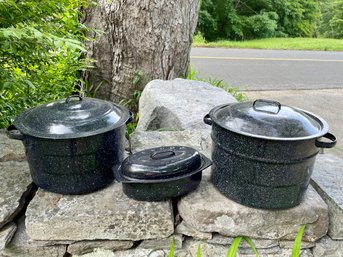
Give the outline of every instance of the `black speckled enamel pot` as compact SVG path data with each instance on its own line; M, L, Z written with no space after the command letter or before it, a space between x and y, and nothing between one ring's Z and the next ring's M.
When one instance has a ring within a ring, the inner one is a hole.
M300 203L309 183L316 157L320 148L332 148L336 142L335 136L329 133L327 123L321 118L309 112L283 105L277 102L266 100L257 100L253 102L249 102L221 105L214 108L204 118L204 122L212 126L212 138L213 142L212 159L213 163L211 179L215 187L226 196L244 205L266 209L283 209L293 207ZM319 141L322 136L330 141Z
M135 153L131 155L123 161L119 169L115 170L116 178L118 181L123 183L123 190L126 195L131 198L142 201L163 201L172 198L184 195L196 189L201 181L203 170L211 165L211 161L206 157L192 148L181 146L166 146L148 149Z
M22 113L7 130L9 138L22 140L25 148L33 182L40 187L49 191L64 194L82 194L92 192L102 188L113 182L114 176L112 169L115 166L119 166L124 157L125 124L130 120L130 113L126 108L109 102L97 99L77 97L73 96L66 99L41 105L30 109Z

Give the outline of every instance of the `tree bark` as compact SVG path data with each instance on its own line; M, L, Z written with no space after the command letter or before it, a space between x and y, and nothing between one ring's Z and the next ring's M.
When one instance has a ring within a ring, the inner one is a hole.
M192 38L197 23L200 0L99 0L97 5L86 10L86 15L83 23L87 26L102 31L98 34L94 34L95 40L89 42L87 48L87 57L96 60L95 68L84 73L83 77L94 87L102 83L96 96L100 98L111 100L118 102L122 99L127 99L131 98L133 91L137 89L142 90L143 84L138 89L133 80L138 71L148 79L163 79L167 80L175 78L181 75L186 76L189 63L189 56Z

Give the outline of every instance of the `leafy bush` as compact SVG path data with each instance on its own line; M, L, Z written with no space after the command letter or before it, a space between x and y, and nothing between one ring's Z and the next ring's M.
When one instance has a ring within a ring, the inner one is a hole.
M343 38L343 0L334 0L336 1L328 0L321 0L320 3L321 14L321 18L318 25L318 30L319 36L334 38Z
M236 40L240 40L280 36L311 36L314 34L316 22L319 16L318 2L315 0L262 0L258 1L254 0L203 0L202 2L197 29L206 39L211 41L222 38Z
M78 21L79 7L87 4L88 0L43 0L39 1L31 0L20 0L16 1L8 0L0 0L0 128L5 127L12 122L13 118L25 109L41 103L70 95L75 90L75 86L79 81L78 71L89 67L86 61L80 58L81 53L84 49L81 42L85 29Z

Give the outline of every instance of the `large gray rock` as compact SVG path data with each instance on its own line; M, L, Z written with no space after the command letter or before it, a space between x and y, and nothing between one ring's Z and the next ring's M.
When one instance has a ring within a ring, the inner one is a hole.
M343 257L343 241L339 240L332 240L329 236L325 236L318 242L317 243L313 250L313 256L316 257Z
M6 130L0 130L0 162L11 161L21 161L25 159L25 150L23 145L21 141L10 139L6 136L5 131Z
M31 189L32 185L28 163L27 162L7 161L5 162L0 162L0 177L1 181L0 194L0 229L5 225L13 220L13 219L20 211L23 207L25 203L25 198Z
M130 135L131 151L134 153L146 149L155 147L164 146L181 145L191 147L195 149L209 157L211 156L211 150L212 140L210 136L210 132L207 130L186 130L182 131L137 131Z
M53 246L45 247L38 247L35 245L31 245L29 238L26 233L25 222L24 218L21 218L18 222L17 226L18 226L17 230L11 242L7 246L4 250L0 251L0 257L63 257L66 252L66 245Z
M322 197L327 204L329 208L329 214L330 222L328 235L329 234L332 239L343 239L343 159L333 155L327 154L319 154L317 157L311 182L314 187Z
M203 122L203 117L214 107L221 104L236 102L235 98L222 89L213 86L207 83L203 82L181 79L169 80L171 81L155 80L151 81L145 88L141 96L139 103L139 109L140 117L137 130L156 130L160 129L169 130L202 129L210 130L210 127Z
M308 189L303 201L299 206L290 209L273 211L250 208L239 204L225 197L209 182L204 178L197 190L183 197L178 203L178 209L181 216L188 225L199 231L206 232L217 232L226 236L233 237L241 235L245 235L252 238L271 239L280 239L293 240L301 225L308 224L306 231L303 238L304 241L315 241L326 234L328 227L328 210L326 204L311 186Z
M129 249L133 246L134 242L132 241L127 241L107 240L96 240L92 241L81 241L73 243L69 245L68 244L67 252L73 255L80 255L93 252L96 249L108 250L112 251L117 250L124 250Z
M6 249L5 248L12 239L15 233L17 228L16 224L12 222L8 224L0 230L0 250Z
M86 195L61 195L49 192L39 189L27 209L26 216L27 214L26 225L28 235L34 240L73 240L77 241L102 239L107 240L138 240L169 237L174 231L172 206L170 202L150 202L136 201L129 198L123 193L121 184L114 183L102 190Z

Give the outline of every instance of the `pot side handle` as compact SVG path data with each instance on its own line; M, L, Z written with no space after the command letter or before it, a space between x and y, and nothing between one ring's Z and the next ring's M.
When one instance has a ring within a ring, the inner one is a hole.
M206 114L203 119L204 123L211 126L213 124L209 114Z
M130 123L134 121L134 116L133 112L129 111L129 117L127 121L126 120L126 124Z
M21 142L24 138L24 135L18 130L17 129L14 125L9 125L11 126L7 127L6 133L9 138L17 140L21 140Z
M323 137L328 139L332 142L327 142L319 141L318 137L315 142L315 145L320 148L331 148L335 146L337 141L336 137L332 134L330 133L326 133L326 134L321 137Z

